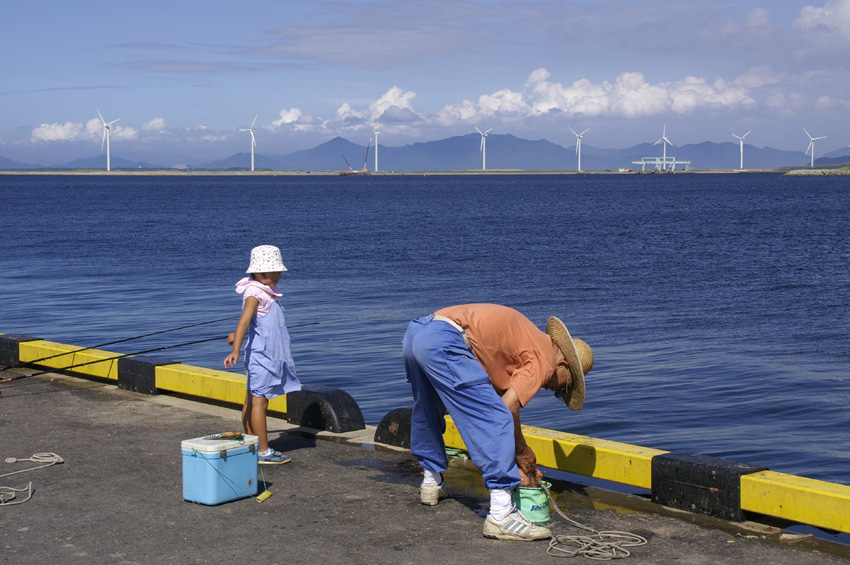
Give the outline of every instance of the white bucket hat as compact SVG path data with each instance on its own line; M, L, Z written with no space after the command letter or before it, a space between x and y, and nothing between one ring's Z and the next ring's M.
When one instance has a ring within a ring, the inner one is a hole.
M246 272L247 274L256 273L263 273L284 272L288 270L284 266L279 248L271 245L261 245L252 249L250 259L250 264Z

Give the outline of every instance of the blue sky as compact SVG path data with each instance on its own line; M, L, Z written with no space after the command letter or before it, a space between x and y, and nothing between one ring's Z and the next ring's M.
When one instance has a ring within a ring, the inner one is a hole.
M473 123L498 133L574 146L575 138L568 128L587 131L582 146L621 148L657 140L666 121L668 138L675 144L730 141L751 129L747 143L804 152L809 142L803 127L817 137L816 155L850 145L850 0L794 2L624 0L564 1L421 0L416 2L357 0L298 2L283 0L228 1L52 2L6 2L0 12L0 47L4 53L0 86L0 156L26 162L52 164L101 153L102 129L97 110L113 125L112 155L135 153L172 154L199 162L250 150L250 134L235 131L249 126L257 111L257 153L278 154L309 148L338 135L365 145L376 122L381 145L397 146L475 132Z

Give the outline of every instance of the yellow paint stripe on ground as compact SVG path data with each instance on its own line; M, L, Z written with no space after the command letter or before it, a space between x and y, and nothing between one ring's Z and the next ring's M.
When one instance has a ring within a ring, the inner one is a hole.
M41 340L20 342L18 357L21 362L29 362L44 359L43 361L38 361L38 366L62 369L75 365L86 364L67 370L77 373L108 379L117 380L117 369L118 359L114 359L121 354L93 349L86 349L80 352L80 347Z
M523 426L523 431L527 442L536 455L539 465L572 473L634 486L651 490L651 458L668 452L529 426ZM448 448L467 449L451 417L446 417L447 428L443 438Z
M156 388L160 390L195 396L221 402L225 402L240 405L244 403L246 391L246 376L225 371L178 364L156 367ZM269 401L268 410L277 412L286 413L286 396L282 395Z
M769 471L763 471L741 476L741 508L746 511L751 511L846 533L850 533L850 486L832 483Z

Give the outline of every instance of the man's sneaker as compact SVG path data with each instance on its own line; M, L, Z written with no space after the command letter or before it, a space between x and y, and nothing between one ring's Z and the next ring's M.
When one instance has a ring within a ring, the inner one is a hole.
M438 504L440 500L444 499L448 497L448 492L445 481L441 485L431 484L420 486L420 498L421 504L433 506Z
M503 521L496 521L492 516L488 514L485 520L483 531L484 537L505 540L531 541L532 540L547 539L552 537L550 529L532 524L518 509L515 508Z

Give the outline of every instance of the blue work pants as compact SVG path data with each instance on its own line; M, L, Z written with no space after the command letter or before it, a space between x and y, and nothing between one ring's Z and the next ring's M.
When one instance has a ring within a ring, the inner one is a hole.
M403 354L407 378L411 385L414 401L411 425L411 451L422 467L436 473L446 470L448 463L443 436L445 430L444 407L452 417L469 452L471 458L481 472L487 489L512 489L522 481L516 463L513 416L490 383L488 376L459 331L449 323L427 316L410 322L403 341Z

